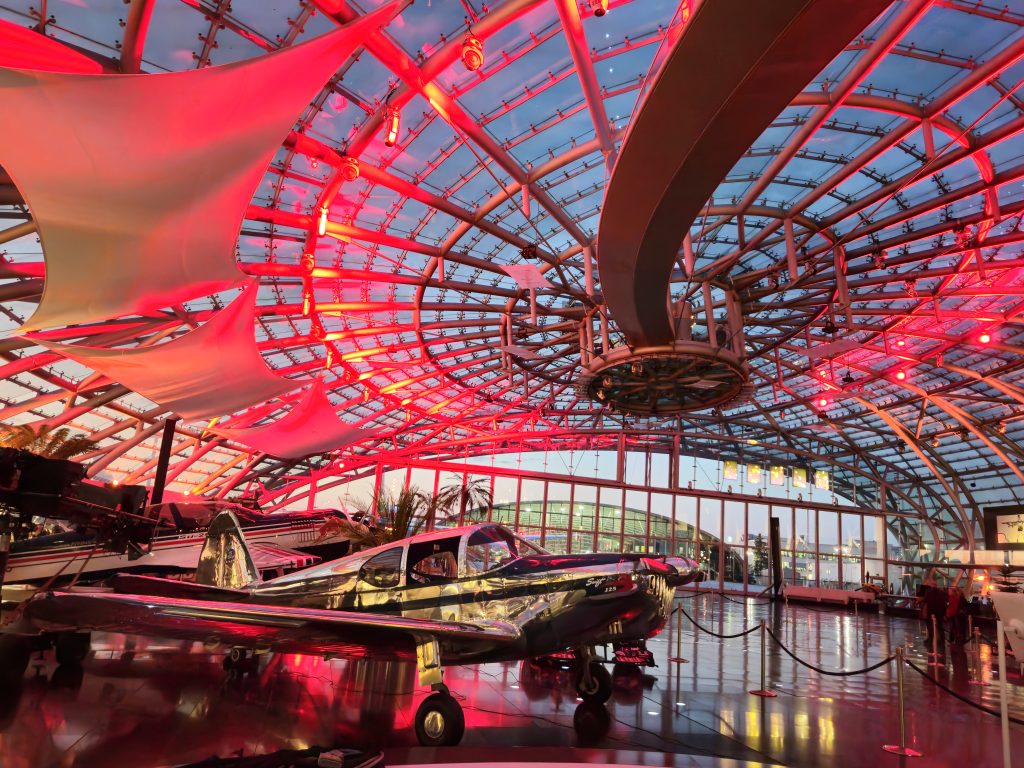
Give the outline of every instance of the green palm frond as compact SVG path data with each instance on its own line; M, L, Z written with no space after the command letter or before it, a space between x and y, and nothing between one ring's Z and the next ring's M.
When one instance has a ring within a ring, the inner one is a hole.
M30 425L0 425L0 447L14 448L29 451L48 458L67 459L93 450L96 446L96 442L81 434L72 434L68 427L55 428L50 425L41 425L37 430Z

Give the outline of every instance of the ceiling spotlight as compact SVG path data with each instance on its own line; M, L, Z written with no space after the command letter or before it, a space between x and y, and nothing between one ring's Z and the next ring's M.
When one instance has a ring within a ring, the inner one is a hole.
M312 273L315 267L315 257L309 253L304 253L300 258L299 265L302 272L308 275Z
M991 343L992 338L989 332L984 332L979 335L978 340L981 344L986 344Z
M823 397L818 400L818 405L823 408L828 406L828 400Z
M898 347L902 347L906 344L905 340L901 339L896 342Z
M835 335L838 331L838 329L831 318L828 318L825 323L823 327L823 333L830 335Z
M398 139L400 130L401 115L399 110L396 106L387 105L383 112L383 121L385 133L384 140L385 146L390 147L394 146Z
M611 376L604 376L602 379L602 385L605 387L611 387L613 382Z
M468 71L476 71L480 69L484 62L484 58L483 41L470 32L467 35L463 43L461 51L461 60Z
M538 247L534 244L530 243L520 249L520 255L523 260L538 259Z
M317 234L322 237L326 234L328 219L328 210L327 206L322 206L320 209L317 226Z
M359 162L357 158L343 154L340 158L338 169L342 178L345 182L351 182L356 180L360 174Z
M319 162L318 157L314 156L310 158L310 165L313 170L317 169L319 164Z
M609 0L588 0L589 7L596 17L602 17L608 12Z
M631 363L630 368L631 373L635 376L639 376L643 375L644 370L642 365L639 361L635 361Z
M595 394L598 400L605 401L607 396L604 389L601 388L597 389Z
M313 304L313 298L312 291L308 288L303 291L302 311L302 315L307 317L310 315Z
M847 372L842 380L844 384L849 385L855 383L855 380L849 372Z
M998 434L1002 435L1006 434L1007 426L1006 422L1001 420L997 426L997 430Z
M898 371L897 371L895 376L897 380L904 381L907 377L906 371L900 370Z

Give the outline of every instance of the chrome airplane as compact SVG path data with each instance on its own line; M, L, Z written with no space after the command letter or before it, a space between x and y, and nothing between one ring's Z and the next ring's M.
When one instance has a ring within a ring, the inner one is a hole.
M597 660L596 647L609 643L639 643L661 630L669 615L675 587L700 578L694 562L676 568L657 556L633 554L552 555L497 524L484 523L422 534L266 581L260 581L235 516L224 511L211 523L193 583L131 575L115 576L109 588L42 593L29 600L7 635L108 631L196 640L230 649L225 665L245 659L248 650L366 658L415 658L421 684L434 688L416 712L415 729L421 745L456 745L464 732L463 710L442 682L442 666L531 658L575 650L578 659L577 686L582 698L604 702L610 697L611 676Z

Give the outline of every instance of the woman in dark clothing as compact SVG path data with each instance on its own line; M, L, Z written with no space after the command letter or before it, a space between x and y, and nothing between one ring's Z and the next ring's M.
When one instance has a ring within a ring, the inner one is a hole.
M944 622L948 605L948 598L946 590L936 586L934 582L930 582L923 595L924 607L924 616L926 623L927 638L928 648L932 647L933 618L939 640L944 640Z
M967 610L966 601L960 591L954 587L950 587L948 591L948 604L945 616L949 624L949 642L959 645L963 643L965 635Z

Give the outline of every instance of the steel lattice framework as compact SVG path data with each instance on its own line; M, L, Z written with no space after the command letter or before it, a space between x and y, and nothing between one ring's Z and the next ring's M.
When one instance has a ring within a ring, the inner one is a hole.
M960 0L900 0L875 21L780 114L723 180L692 228L671 287L675 299L702 301L685 277L684 256L707 274L727 275L741 294L754 397L724 410L636 421L576 395L581 358L623 341L605 312L592 260L604 187L640 92L656 71L658 53L681 33L694 2L616 1L601 19L575 0L437 0L411 4L345 64L298 121L263 179L238 240L238 262L263 282L256 335L267 362L283 376L323 373L342 417L380 431L339 454L285 462L209 435L200 424L179 424L168 477L177 489L219 496L258 482L272 499L299 498L307 484L387 457L441 457L518 450L635 447L749 461L828 464L840 489L853 487L926 517L950 543L969 540L979 504L1016 497L1022 480L1024 390L1020 325L1024 204L1024 6ZM315 36L370 9L344 0L283 3L131 0L81 7L34 2L0 3L0 16L100 57L110 72L159 72L243 60ZM134 483L151 477L164 412L142 397L23 339L0 340L1 420L72 425L100 440L89 470ZM7 330L19 326L40 294L45 270L30 213L9 178L0 176L1 301ZM225 304L218 295L148 316L47 333L51 338L94 342L182 334ZM551 287L524 290L502 267L524 263L539 265ZM486 46L483 68L469 73L459 58L469 28ZM400 140L388 148L380 137L384 104L401 112ZM346 182L340 152L360 158L360 178ZM330 211L325 236L317 235L320 208Z

